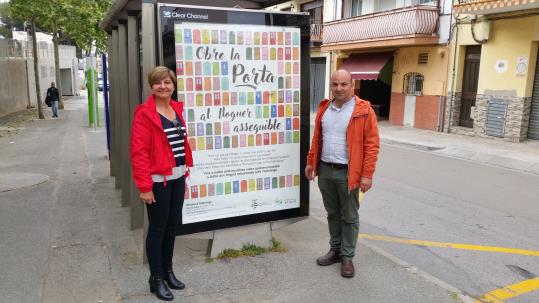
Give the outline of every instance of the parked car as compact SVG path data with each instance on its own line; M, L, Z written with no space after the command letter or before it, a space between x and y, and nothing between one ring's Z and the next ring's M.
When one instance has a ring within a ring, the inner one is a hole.
M104 89L104 83L103 79L98 79L98 81L97 85L98 91L103 91ZM109 87L109 83L107 83L107 90Z

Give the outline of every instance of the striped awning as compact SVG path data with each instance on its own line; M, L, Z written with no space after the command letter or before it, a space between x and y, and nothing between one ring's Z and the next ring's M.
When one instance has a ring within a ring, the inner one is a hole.
M324 23L323 41L323 45L327 46L380 40L384 40L415 37L431 37L436 34L437 21L439 17L438 9L434 6L420 5L381 12L342 19Z
M349 58L345 59L339 69L343 69L349 71L351 74L353 79L358 80L375 80L378 78L380 71L391 58L393 56L393 52L381 52L377 53L352 54Z

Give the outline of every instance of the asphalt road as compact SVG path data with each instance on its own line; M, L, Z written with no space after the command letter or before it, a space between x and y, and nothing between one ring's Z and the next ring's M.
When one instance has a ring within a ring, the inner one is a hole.
M539 276L539 176L442 156L423 151L383 144L372 190L365 197L360 210L361 232L366 241L382 249L401 260L453 286L474 298L482 298L491 291L532 279ZM539 288L537 278L533 284L505 302L539 303ZM312 214L322 220L326 217L322 205L313 203ZM312 183L312 196L318 195L316 184ZM531 251L512 251L508 249L522 249ZM432 242L411 242L416 240ZM468 244L459 246L451 244Z

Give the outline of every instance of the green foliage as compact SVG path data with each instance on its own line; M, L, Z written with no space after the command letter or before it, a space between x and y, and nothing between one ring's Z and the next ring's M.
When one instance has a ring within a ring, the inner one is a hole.
M267 249L262 247L257 246L253 244L247 244L243 246L241 251L242 255L247 256L257 256L267 252Z
M277 238L272 237L272 246L271 251L274 252L286 252L287 250L286 248L282 246L281 242L276 239Z
M7 2L3 2L5 3L0 3L0 35L4 36L6 38L12 38L12 29L20 30L24 30L24 22L16 20L12 18L11 19L10 13L8 9L9 7Z
M51 32L53 27L53 22L55 22L58 30L58 34L63 37L73 41L80 48L89 52L94 44L100 51L105 50L106 46L107 34L98 26L110 6L113 0L50 0L46 1L36 0L11 0L9 3L9 14L11 17L21 21L29 21L34 20L40 29Z
M80 48L89 51L94 41L98 50L106 50L107 33L100 28L99 25L109 7L111 6L112 2L111 0L61 0L65 3L63 7L65 16L68 21L62 23L61 28L64 29Z
M50 13L50 6L48 1L28 0L11 0L8 4L7 9L9 16L13 19L20 22L34 22L37 27L39 27L43 24L48 17Z
M244 244L241 250L231 249L226 249L217 256L217 259L234 258L245 256L257 256L261 255L265 253L274 252L285 252L288 250L282 246L282 244L276 239L272 237L272 247L266 248L254 245L254 244ZM212 261L213 263L213 258ZM212 262L207 262L210 263Z
M231 258L235 258L241 256L241 252L239 250L233 249L226 249L217 256L218 259Z

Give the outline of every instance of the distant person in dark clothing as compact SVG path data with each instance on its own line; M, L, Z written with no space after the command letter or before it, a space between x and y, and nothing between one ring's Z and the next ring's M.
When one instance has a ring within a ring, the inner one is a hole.
M58 90L55 86L55 82L51 82L51 87L48 88L47 93L47 98L51 103L51 107L53 116L51 117L58 117L58 108L59 94Z

